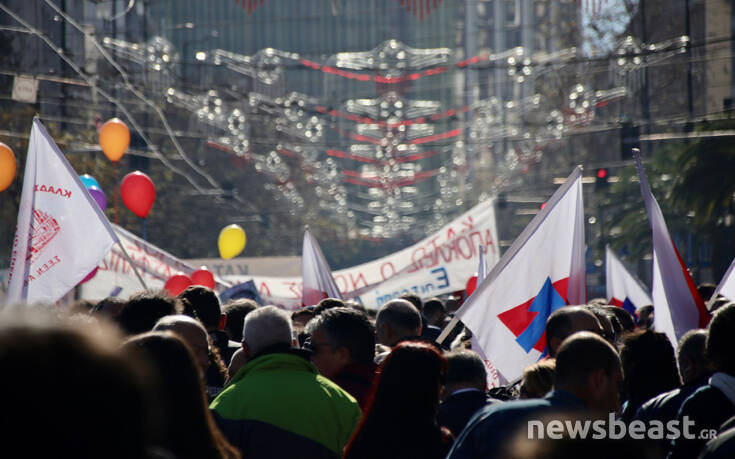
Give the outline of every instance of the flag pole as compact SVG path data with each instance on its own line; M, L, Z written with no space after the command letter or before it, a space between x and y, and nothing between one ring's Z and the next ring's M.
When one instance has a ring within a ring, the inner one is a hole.
M459 322L459 320L455 315L451 320L436 339L437 344L442 345L443 343L451 333Z
M121 249L126 259L130 265L134 272L137 278L145 290L149 289L148 288L136 267L133 261L127 252L123 245L115 234L116 242Z

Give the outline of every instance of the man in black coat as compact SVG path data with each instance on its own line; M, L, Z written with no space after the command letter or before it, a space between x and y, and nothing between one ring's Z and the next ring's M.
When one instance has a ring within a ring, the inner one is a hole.
M478 354L471 351L464 350L452 352L446 355L448 363L445 384L445 391L446 397L440 405L437 417L438 424L448 428L454 436L458 436L474 413L485 406L496 401L488 397L485 391L486 384L486 370L484 362Z

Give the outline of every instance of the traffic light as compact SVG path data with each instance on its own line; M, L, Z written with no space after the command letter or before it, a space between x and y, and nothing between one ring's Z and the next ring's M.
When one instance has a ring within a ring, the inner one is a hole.
M596 190L600 190L606 188L609 184L609 170L606 168L597 168L595 174L595 186Z

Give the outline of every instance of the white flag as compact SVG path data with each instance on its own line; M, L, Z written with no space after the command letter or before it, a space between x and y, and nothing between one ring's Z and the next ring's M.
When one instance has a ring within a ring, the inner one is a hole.
M734 259L725 274L717 287L713 293L710 301L714 302L719 293L732 301L735 301L735 259Z
M608 302L613 305L620 307L633 314L642 306L653 304L647 288L631 273L628 270L609 247L606 247L606 290Z
M674 346L687 331L698 328L705 328L709 320L709 315L699 294L672 240L660 208L651 191L641 160L639 151L634 149L633 154L640 183L640 188L652 230L653 254L652 298L654 309L654 327L658 331L666 334Z
M73 169L38 119L34 118L30 138L16 232L11 257L8 292L5 305L40 302L55 302L64 296L97 266L117 240L107 220L92 197L88 193Z
M341 299L343 298L333 278L330 267L326 261L318 243L307 227L304 237L302 257L302 306L309 306L315 305L325 298L334 298Z
M538 213L455 315L472 331L484 353L502 375L509 380L519 377L525 367L536 362L546 353L545 330L546 320L553 311L568 304L581 304L585 302L584 227L581 174L579 166Z

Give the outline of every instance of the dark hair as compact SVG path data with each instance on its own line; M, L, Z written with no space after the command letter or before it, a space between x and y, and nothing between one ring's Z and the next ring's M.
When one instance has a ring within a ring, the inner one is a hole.
M703 283L697 286L697 290L701 297L704 302L708 302L711 299L712 295L716 289L717 285L710 283Z
M645 305L638 308L636 311L638 318L637 324L638 328L647 329L653 327L653 319L654 309L653 305Z
M340 299L334 298L324 298L315 306L313 311L315 316L317 316L327 310L333 308L340 307L344 307L346 306L344 301Z
M707 336L707 330L701 329L697 329L689 331L683 335L679 342L677 353L677 361L679 365L680 375L684 384L685 384L708 373L705 351ZM691 361L693 367L688 367L687 360Z
M617 320L616 316L599 306L595 305L587 305L586 309L595 315L602 328L604 334L603 337L609 342L614 344L619 332L623 328ZM612 330L612 336L604 324L609 323Z
M436 423L436 415L439 403L439 393L447 367L447 360L430 345L420 342L408 341L397 345L381 364L362 418L345 449L345 458L384 457L388 451L391 457L444 457L448 451L447 436Z
M445 354L448 363L446 377L446 385L462 383L470 384L479 389L484 389L487 383L487 373L485 364L481 357L475 352L468 350L458 350Z
M198 285L193 285L188 287L182 292L177 297L183 300L187 300L191 304L196 318L199 319L207 330L212 330L218 327L221 317L221 308L219 300L214 292L210 289L206 287Z
M420 313L411 302L404 299L393 299L384 304L377 314L376 323L379 327L382 323L388 323L391 327L407 333L417 329L421 326L421 318Z
M620 307L611 305L607 305L603 307L603 308L616 316L624 332L629 332L635 330L635 320L634 316L624 309Z
M545 327L545 333L547 344L547 349L551 357L554 357L553 351L551 347L551 342L552 338L556 337L563 341L565 339L576 331L573 326L572 316L579 314L588 314L594 316L585 306L569 306L560 308L552 313L547 320Z
M226 317L225 330L229 335L230 339L241 343L244 320L247 315L258 307L257 303L253 300L249 299L238 299L232 301L226 305L223 311Z
M158 382L155 386L153 400L159 411L159 419L162 420L161 445L178 458L225 458L240 457L239 453L225 440L222 434L216 426L207 406L204 389L194 356L186 344L177 335L167 332L150 332L131 338L123 345L123 349L148 360L155 368Z
M159 319L168 315L173 315L178 313L181 308L180 302L163 291L144 290L133 294L127 301L123 307L118 317L119 324L127 334L132 335L146 332L151 330Z
M445 315L444 303L440 299L436 297L432 297L425 301L423 305L423 312L426 317L429 318L438 313L441 315Z
M118 318L126 302L119 298L115 297L106 297L98 302L94 307L91 312L94 315L99 315L107 317L114 320Z
M556 360L555 387L563 389L580 387L586 382L588 375L602 368L609 376L620 369L620 359L615 349L606 341L595 333L583 331L576 333L565 339L557 351Z
M408 301L415 306L419 313L423 313L423 304L421 298L417 294L413 293L403 293L398 298Z
M709 325L709 330L706 345L706 354L708 358L714 366L715 371L720 371L735 377L735 348L735 303L731 302L717 309Z
M649 399L661 393L674 389L680 385L678 370L675 358L673 346L665 334L648 330L631 333L621 340L620 356L624 372L623 390L628 400L628 405L633 405L632 412Z
M366 315L354 309L347 307L340 307L326 310L311 321L308 326L309 334L319 329L325 334L333 350L344 346L350 353L352 363L367 363L373 361L375 353L375 328Z
M121 354L117 348L116 330L97 323L93 327L83 321L58 324L54 318L44 316L23 318L11 317L6 312L0 320L0 365L4 377L0 379L0 391L3 395L3 435L10 443L6 448L18 447L23 457L128 458L146 457L149 431L146 424L148 404L145 398L144 379L145 371L138 362Z

